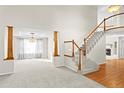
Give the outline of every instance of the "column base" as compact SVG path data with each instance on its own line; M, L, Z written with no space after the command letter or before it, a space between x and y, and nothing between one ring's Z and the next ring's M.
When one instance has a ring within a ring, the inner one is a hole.
M14 60L14 58L6 58L3 60Z

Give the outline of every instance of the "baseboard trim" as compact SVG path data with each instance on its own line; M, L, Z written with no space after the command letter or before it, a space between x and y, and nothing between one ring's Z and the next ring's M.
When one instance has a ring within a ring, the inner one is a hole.
M65 68L66 67L76 72L79 71L77 69L69 65L65 64Z
M107 63L105 62L101 63L97 64L99 65L102 65Z
M84 75L89 74L95 72L99 70L99 68L95 68L97 69L88 69L88 70L83 72L82 74Z
M14 72L9 72L5 73L1 73L0 76L11 74L14 74Z

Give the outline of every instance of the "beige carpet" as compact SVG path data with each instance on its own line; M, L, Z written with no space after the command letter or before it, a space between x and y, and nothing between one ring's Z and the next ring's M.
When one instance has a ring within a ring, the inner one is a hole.
M64 67L59 68L55 68L53 64L52 63L38 60L28 61L27 60L25 61L15 62L15 70L14 74L8 75L0 76L0 87L15 88L47 88L95 88L104 87L96 82L89 79L70 70Z

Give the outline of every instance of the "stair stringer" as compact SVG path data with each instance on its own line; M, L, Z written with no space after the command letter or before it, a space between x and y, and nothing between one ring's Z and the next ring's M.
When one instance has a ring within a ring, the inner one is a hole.
M86 58L91 60L95 62L99 65L99 64L103 64L105 62L106 56L106 33L104 33L102 37L101 37L93 48L86 56Z
M96 44L88 54L82 58L82 70L80 71L82 74L86 74L100 70L99 69L99 65L104 63L105 61L106 53L105 55L106 40L105 42L106 38L105 40L106 35L105 32L99 40L98 40Z

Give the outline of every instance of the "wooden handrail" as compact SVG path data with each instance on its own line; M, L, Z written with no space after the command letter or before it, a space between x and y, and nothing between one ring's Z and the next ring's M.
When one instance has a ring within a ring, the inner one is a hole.
M64 43L69 43L74 41L64 41Z
M114 15L113 15L106 18L105 19L107 20L111 18L119 15L123 15L124 13L119 13Z
M108 25L105 27L114 27L114 25ZM104 28L104 26L100 26L99 28Z
M89 33L87 37L84 39L86 40L98 29L96 28L100 28L99 27L104 21L104 20L100 23L98 23L100 24L96 26L95 29L94 29L90 32Z
M74 42L75 46L79 49L81 48Z
M72 57L71 58L75 56L72 56L64 54L64 56L68 57Z
M124 26L115 26L117 27L112 27L108 29L105 30L107 31L114 29L123 28L124 28Z

